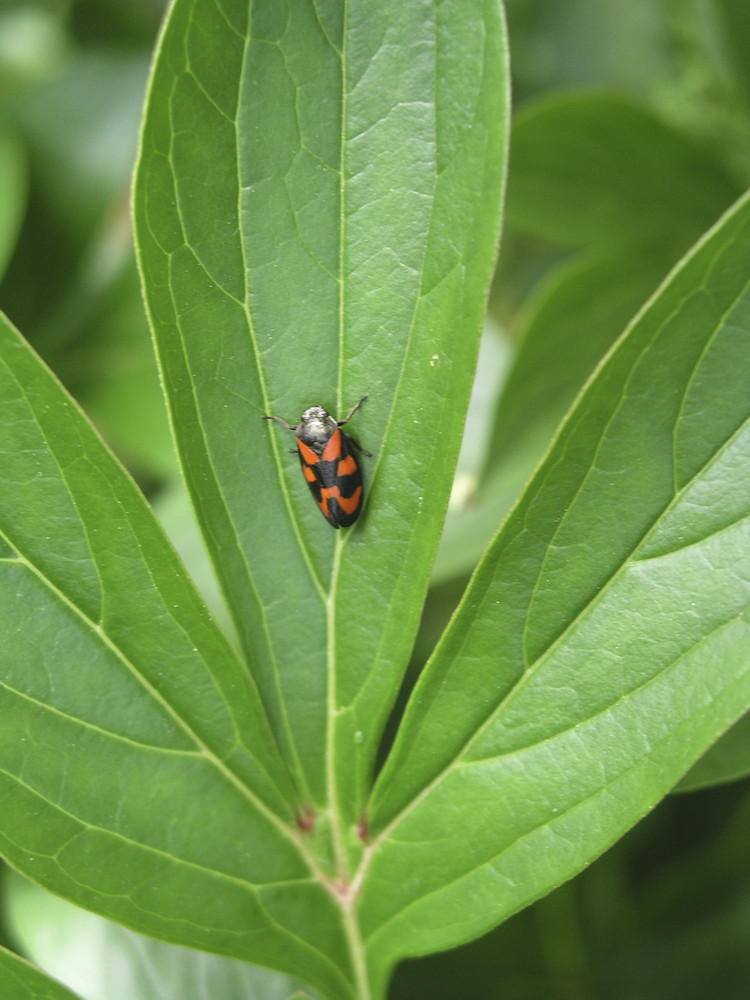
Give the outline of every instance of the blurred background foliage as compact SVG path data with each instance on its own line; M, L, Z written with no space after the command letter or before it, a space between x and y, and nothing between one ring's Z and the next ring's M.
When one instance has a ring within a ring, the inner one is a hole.
M490 298L478 376L448 520L409 676L419 670L451 612L477 559L538 461L555 427L602 355L677 260L750 183L750 2L732 0L507 0L513 73L514 115L505 234ZM130 228L129 193L148 67L164 8L163 0L0 0L0 305L80 402L146 492L209 603L223 623L227 622L180 484L141 297ZM713 788L709 765L688 782L705 790L672 796L587 871L486 937L453 952L405 964L396 975L391 996L524 1000L599 997L646 1000L745 998L750 977L750 790L746 779ZM19 910L30 896L6 878L3 941L30 951L41 965L45 950ZM39 928L45 920L38 893L32 910ZM90 934L65 947L91 949ZM146 960L134 950L127 961Z

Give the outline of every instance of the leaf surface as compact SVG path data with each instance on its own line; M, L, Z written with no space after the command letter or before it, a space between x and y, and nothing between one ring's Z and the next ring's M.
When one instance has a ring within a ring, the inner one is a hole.
M522 113L514 124L512 140L513 158L508 190L507 221L552 241L573 246L592 244L621 248L623 244L674 246L683 251L738 197L742 189L716 158L685 135L626 98L604 94L559 95Z
M288 1000L299 989L310 1000L318 997L302 982L280 973L222 956L201 952L145 937L52 895L13 873L2 882L5 892L4 909L14 940L22 944L24 951L47 972L88 1000L250 1000Z
M276 748L256 690L243 664L211 619L139 492L68 396L7 321L0 322L0 455L4 484L0 501L0 599L3 652L0 692L0 849L12 865L58 894L153 936L279 966L324 984L333 997L346 992L348 959L338 909L300 845L290 780Z
M341 870L365 798L379 738L409 657L448 495L475 363L482 312L497 244L508 109L507 64L503 26L497 0L393 5L259 2L178 0L171 11L151 83L135 196L135 219L145 292L181 459L192 498L236 627L303 805L323 822L325 806L344 818L345 834L335 832L334 861ZM361 456L367 497L357 526L335 532L323 521L300 472L291 434L260 416L274 414L294 425L311 404L342 418L365 392L370 398L347 429L374 457Z
M395 745L374 792L370 814L373 839L360 912L373 968L402 956L445 948L479 934L573 874L604 850L661 798L700 754L750 706L750 496L746 488L750 461L750 309L750 201L743 199L675 271L613 350L568 417L549 453L478 568L456 616L414 691ZM386 884L394 888L387 900L377 889Z

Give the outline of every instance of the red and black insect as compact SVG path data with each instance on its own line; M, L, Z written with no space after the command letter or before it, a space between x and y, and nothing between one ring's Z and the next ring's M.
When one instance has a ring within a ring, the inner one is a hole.
M304 411L297 426L293 426L276 416L263 415L263 419L271 419L295 434L298 448L291 451L299 454L302 470L311 492L323 515L334 528L347 527L355 523L361 511L363 498L362 473L355 454L355 448L371 458L371 453L366 451L350 436L340 430L367 399L365 394L342 421L336 421L322 406L313 406Z

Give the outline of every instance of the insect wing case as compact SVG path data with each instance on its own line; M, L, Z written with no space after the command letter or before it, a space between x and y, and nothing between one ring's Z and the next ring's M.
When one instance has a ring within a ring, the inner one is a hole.
M362 505L363 491L362 476L352 439L341 430L337 422L322 407L316 406L305 411L295 431L302 470L311 492L323 515L334 528L351 526L357 519Z

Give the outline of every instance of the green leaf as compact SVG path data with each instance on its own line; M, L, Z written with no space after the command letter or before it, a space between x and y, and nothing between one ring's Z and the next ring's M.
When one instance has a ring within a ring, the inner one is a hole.
M497 242L508 111L507 61L502 20L497 0L456 0L392 5L317 3L176 0L165 29L152 78L135 189L135 221L146 299L187 484L242 644L304 804L324 827L326 806L343 818L326 853L344 876L347 852L362 849L355 834L383 727L408 660L444 515L476 358L478 334ZM341 418L365 392L370 396L350 431L375 458L362 458L367 492L362 518L352 530L332 532L313 503L295 457L288 454L294 438L260 416L273 413L294 424L304 408L318 403Z
M24 96L14 110L28 142L35 173L35 181L44 194L47 210L53 212L79 241L87 241L115 200L124 199L132 170L138 130L139 113L147 67L144 54L87 54L67 64L62 72Z
M372 968L384 975L395 957L438 950L478 935L578 871L609 846L660 799L704 750L750 706L750 495L746 487L750 460L750 313L750 198L731 211L673 274L608 357L569 416L549 453L477 570L462 604L414 691L395 745L374 791L370 811L372 842L359 911Z
M4 484L0 500L0 623L3 645L0 744L0 848L12 865L58 894L144 932L183 944L282 966L308 980L320 981L333 997L346 994L346 955L336 905L315 876L315 865L300 849L291 789L255 689L243 665L212 621L140 494L69 397L5 319L0 325L0 455Z
M17 955L0 947L0 989L3 1000L76 1000L76 996L63 986L49 978Z
M624 98L604 94L557 96L521 114L514 123L512 141L513 155L508 187L507 221L552 241L575 246L592 243L619 247L625 242L678 247L683 252L742 191L714 158L683 134Z
M722 31L723 50L728 56L734 76L735 87L748 105L750 105L750 10L744 0L716 0L715 7Z
M14 939L21 943L24 951L48 973L74 989L88 1000L205 1000L286 1000L303 984L285 975L217 955L210 955L144 937L51 895L11 872L14 877L3 879L8 898L5 907ZM308 990L304 995L312 1000L313 995Z

